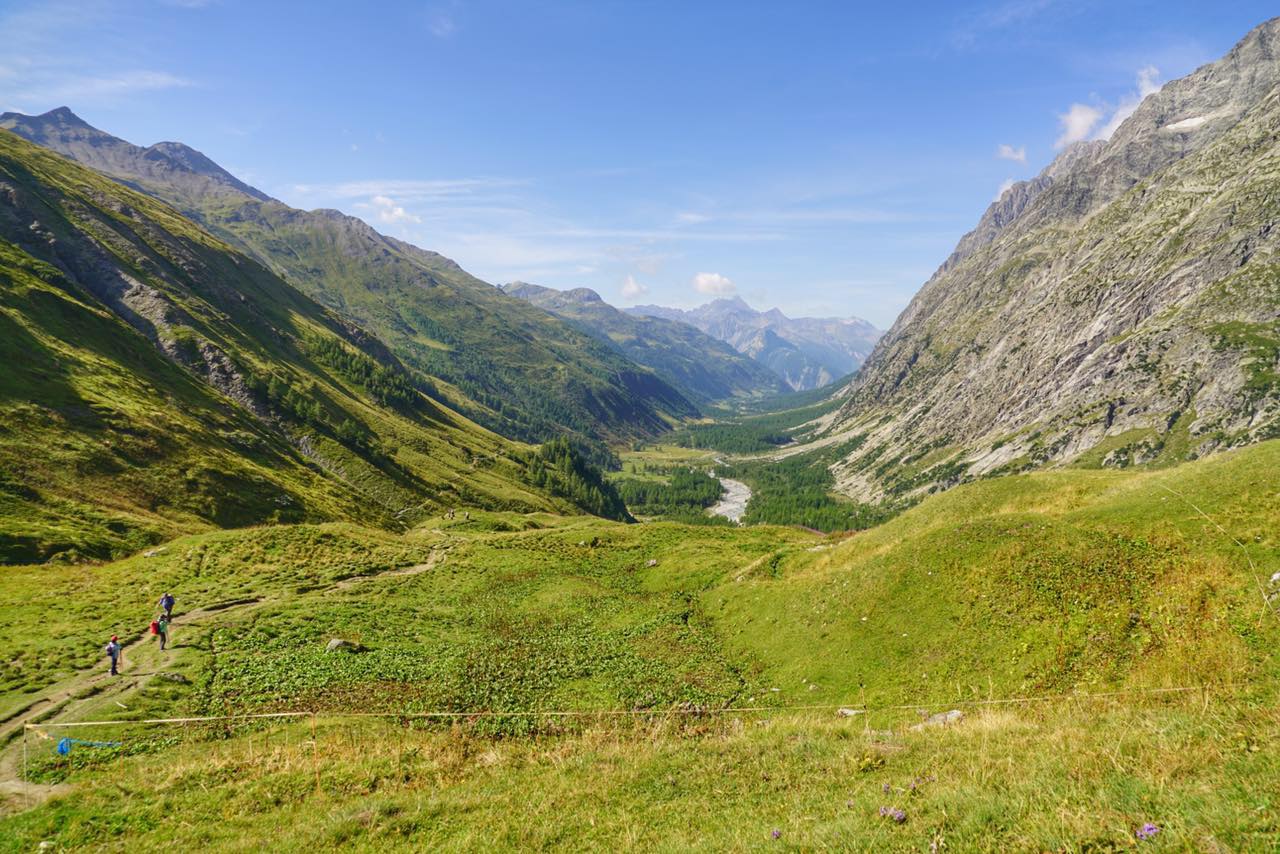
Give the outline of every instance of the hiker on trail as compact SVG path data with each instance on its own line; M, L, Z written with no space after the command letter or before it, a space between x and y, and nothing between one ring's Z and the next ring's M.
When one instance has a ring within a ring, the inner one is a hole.
M110 675L119 675L118 666L123 664L123 651L116 635L113 635L104 649L111 662Z
M159 607L164 611L166 618L171 618L175 600L171 593L166 592L159 600Z
M169 635L170 618L167 614L163 614L156 620L157 630L157 634L159 638L160 648L161 651L165 650Z

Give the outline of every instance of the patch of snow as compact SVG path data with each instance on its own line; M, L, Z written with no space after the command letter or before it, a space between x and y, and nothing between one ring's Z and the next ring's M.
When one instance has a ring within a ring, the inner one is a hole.
M1199 127L1207 122L1211 117L1207 115L1188 118L1165 126L1164 125L1163 130L1174 132L1180 132L1189 131Z

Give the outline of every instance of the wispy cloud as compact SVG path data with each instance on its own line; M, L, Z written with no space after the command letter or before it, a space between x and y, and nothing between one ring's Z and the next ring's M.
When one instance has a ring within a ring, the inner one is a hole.
M985 6L963 18L952 31L951 38L952 44L959 49L973 47L982 37L995 32L1029 24L1061 4L1061 0L1005 0L1005 2Z
M7 76L6 82L18 90L7 95L9 101L33 108L68 104L83 105L116 102L126 97L146 92L193 86L195 81L164 71L144 70L134 70L100 76L88 75L13 74Z
M455 35L459 28L457 17L458 4L455 2L429 7L426 13L427 30L438 39L448 39Z
M1013 161L1025 165L1027 161L1027 153L1025 147L1016 147L1006 144L999 144L997 151L997 157L1001 159Z
M891 211L857 208L829 208L816 207L807 209L793 208L736 210L713 214L694 212L680 212L675 217L677 224L695 226L714 221L752 224L776 229L782 225L839 223L856 224L880 224L916 221L918 216Z
M433 16L429 24L429 28L433 35L439 38L447 38L453 35L457 30L457 24L451 16L443 14L438 14Z
M154 67L152 57L126 22L126 17L117 4L49 0L24 6L9 4L0 10L0 33L4 33L3 69L0 73L0 108L40 111L64 104L80 109L101 105L110 105L151 92L196 85L195 81L174 71ZM68 42L91 33L88 46L69 51Z
M787 237L783 233L764 231L721 231L707 232L672 229L616 228L601 228L570 226L561 228L549 229L540 233L550 237L653 241L710 241L733 242L770 241L783 240Z
M692 284L695 291L703 295L718 296L727 296L736 293L736 287L730 279L718 273L700 272L693 277Z
M525 180L504 178L480 177L453 179L379 179L323 184L296 184L291 188L295 193L306 196L321 196L345 199L378 196L394 197L406 202L428 202L472 196L482 191L516 187L528 184Z
M1136 111L1138 107L1146 97L1159 91L1159 71L1155 66L1149 65L1138 70L1136 77L1136 90L1122 99L1111 117L1103 127L1097 132L1096 139L1109 139L1118 127Z

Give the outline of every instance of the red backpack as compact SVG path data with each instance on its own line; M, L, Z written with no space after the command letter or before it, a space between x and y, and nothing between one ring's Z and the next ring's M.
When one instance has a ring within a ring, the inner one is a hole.
M152 621L150 624L150 632L153 636L159 634L159 625L158 621Z

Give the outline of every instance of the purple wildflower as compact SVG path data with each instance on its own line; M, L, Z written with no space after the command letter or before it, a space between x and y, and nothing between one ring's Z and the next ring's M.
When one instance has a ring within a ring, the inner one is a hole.
M1150 822L1145 822L1135 833L1137 838L1144 841L1152 839L1160 832L1160 828L1156 825Z
M771 835L772 839L776 840L780 839L782 835L782 831L779 829L773 829Z
M886 794L890 793L891 789L891 785L887 782L882 785L882 791Z
M907 817L906 813L899 808L884 806L879 807L879 815L882 817L888 817L900 824L905 822Z

